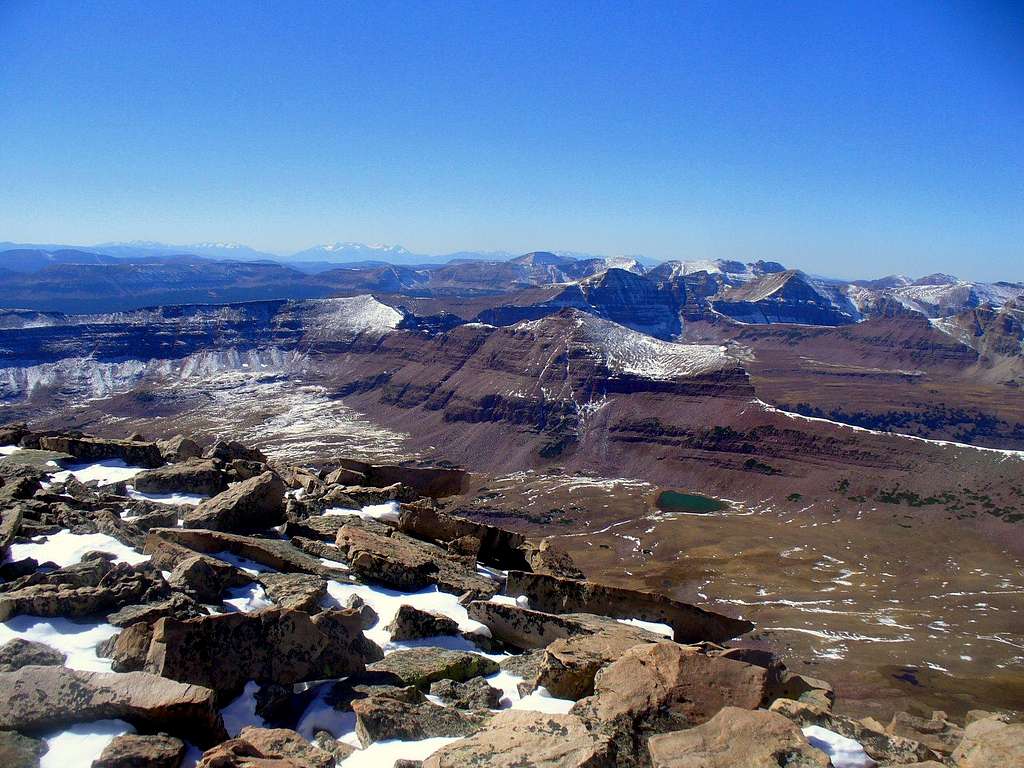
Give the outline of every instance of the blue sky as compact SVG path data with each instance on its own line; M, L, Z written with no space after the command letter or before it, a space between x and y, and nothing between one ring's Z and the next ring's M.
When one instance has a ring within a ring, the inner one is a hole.
M1024 279L1024 14L1015 3L853 2L492 3L422 2L60 2L0 0L0 240L88 243L112 240L238 241L276 252L337 240L400 243L415 251L564 249L670 258L766 258L841 277L943 271L979 278Z

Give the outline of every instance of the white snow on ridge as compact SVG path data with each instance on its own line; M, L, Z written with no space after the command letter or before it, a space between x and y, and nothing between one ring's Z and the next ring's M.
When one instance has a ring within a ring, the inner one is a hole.
M396 328L405 317L400 311L379 301L371 295L362 295L357 297L322 299L311 303L316 321L309 322L307 334L320 338L347 338L360 334L371 334L382 335Z
M664 341L602 319L587 316L577 318L576 322L581 341L602 358L604 363L610 370L656 380L663 380L705 374L732 365L734 361L726 354L726 346L687 344Z

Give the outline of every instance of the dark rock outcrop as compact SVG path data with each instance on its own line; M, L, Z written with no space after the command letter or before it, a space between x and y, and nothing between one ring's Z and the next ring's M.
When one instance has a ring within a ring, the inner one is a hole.
M178 768L186 751L185 743L180 739L164 735L146 735L126 734L114 738L103 750L99 758L93 761L91 768Z
M109 439L87 436L52 435L40 437L38 447L43 450L53 451L67 454L82 462L92 462L110 459L120 459L129 465L145 467L157 467L165 462L156 443Z
M189 459L184 461L141 472L132 479L132 484L137 491L156 494L175 493L188 493L215 496L227 489L227 475L211 460Z
M445 679L462 682L475 677L491 675L499 671L498 664L483 656L469 652L449 650L433 647L420 648L396 651L367 667L369 672L389 674L400 680L401 684L414 686L427 691L432 683Z
M184 520L184 527L223 531L239 531L264 529L284 523L284 496L287 489L280 477L269 471L241 482L186 512Z
M26 640L21 638L15 638L0 646L0 672L11 672L26 666L58 666L63 665L66 659L66 655L40 642Z

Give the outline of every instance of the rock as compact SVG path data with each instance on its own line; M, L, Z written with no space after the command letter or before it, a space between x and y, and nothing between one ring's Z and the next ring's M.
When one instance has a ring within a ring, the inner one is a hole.
M143 735L127 734L115 737L104 749L99 758L92 762L92 768L178 768L186 751L184 742L179 739L164 735Z
M676 643L707 641L719 643L736 637L753 629L753 623L732 618L673 600L662 595L541 574L509 571L504 593L515 596L526 595L532 609L556 614L573 613L589 613L619 618L632 618L666 624L674 629Z
M415 591L434 584L440 589L455 594L473 590L489 596L497 591L496 582L476 572L475 566L452 556L438 547L398 533L386 536L355 524L345 524L337 533L337 545L343 552L353 571L366 579L391 587L408 591Z
M461 709L478 710L498 708L502 697L502 692L488 684L482 677L476 677L464 682L457 682L446 679L432 683L429 690L432 696L437 696L451 706Z
M17 732L0 730L0 764L6 768L39 768L41 757L46 753L47 747L44 741L25 736Z
M69 454L77 460L91 462L109 459L121 459L128 465L153 468L165 463L158 447L155 443L108 439L86 436L73 436L59 435L39 437L39 449Z
M12 581L33 573L37 571L41 566L39 562L33 558L28 557L13 561L7 561L0 564L0 579L7 581ZM59 566L50 562L44 565L51 566L55 569Z
M346 743L338 741L329 733L325 731L317 731L314 735L313 744L334 757L337 765L357 751L356 748Z
M381 650L363 636L358 615L351 611L325 611L314 616L295 610L273 608L251 613L228 613L181 621L165 617L157 622L146 660L146 670L175 680L203 685L227 692L239 691L247 681L289 684L310 680L340 677L365 670L366 663L382 658Z
M1018 768L1024 765L1024 723L1008 724L996 717L974 721L965 729L964 738L951 755L957 768Z
M457 651L431 647L395 651L367 667L368 671L380 673L391 673L405 685L413 685L423 690L428 690L431 683L444 679L462 682L474 677L492 675L500 670L497 663L481 655L464 651Z
M649 753L653 768L777 768L831 768L831 762L823 752L810 746L798 727L782 715L762 710L750 710L733 707L725 707L706 723L689 729L653 736L649 741Z
M219 553L225 551L280 571L312 574L331 579L346 579L347 575L345 571L325 566L319 559L300 550L285 540L260 538L216 531L174 528L151 529L145 540L144 553L153 555L155 563L160 551L178 553L174 556L180 559L183 548L202 553ZM162 565L167 555L161 555L159 567L173 568L176 561L171 561L169 566ZM245 583L251 581L250 577L245 577Z
M379 616L373 608L368 604L357 594L351 594L346 603L346 607L356 610L360 615L362 627L364 630L375 626L379 620Z
M46 666L62 666L66 660L66 655L40 642L32 641L19 638L14 638L0 647L0 672L10 672L29 665Z
M109 613L128 605L167 598L170 588L149 562L134 566L120 563L109 567L95 584L78 585L75 566L49 574L33 574L14 583L15 589L0 593L0 622L20 614L50 617L57 616L76 618ZM20 587L25 580L37 582Z
M481 544L480 540L474 536L467 535L448 541L446 548L449 554L459 557L472 559L475 562L479 557Z
M176 526L183 515L183 511L181 505L161 505L162 509L145 512L137 516L132 516L131 524L143 532L147 532L153 528ZM131 507L126 512L132 513Z
M259 449L249 448L237 441L231 441L219 440L203 454L207 458L218 459L226 463L239 459L247 461L252 461L266 464L269 460Z
M528 564L520 548L525 540L524 535L493 526L484 524L438 510L428 505L413 504L403 506L400 513L398 527L402 532L421 539L445 543L468 536L479 540L479 560L503 568L524 568Z
M635 627L619 624L591 634L580 634L555 640L546 649L537 673L536 685L545 687L556 698L578 700L593 693L595 677L602 668L617 660L628 650L639 644L667 642L665 638Z
M941 755L951 754L964 737L964 729L948 721L943 712L934 712L930 721L904 712L896 712L886 730L890 734L918 741Z
M465 489L469 477L468 473L461 469L444 467L419 467L399 465L374 465L348 460L343 460L342 466L359 472L367 478L366 484L381 487L400 484L412 489L416 496L427 496L435 498L461 494Z
M510 710L496 715L483 729L468 737L443 747L423 761L423 768L522 768L610 768L615 764L610 755L610 745L605 737L591 733L579 718L572 715Z
M585 575L578 567L569 553L555 545L550 538L545 538L535 547L524 547L531 572L578 580L584 579Z
M174 592L169 599L163 601L144 604L127 606L107 616L108 623L118 627L125 627L137 623L154 624L159 618L170 616L179 619L193 618L207 614L202 605L195 600L181 593Z
M20 532L23 519L23 509L19 506L9 506L0 510L0 561L4 560L7 556L10 544L14 542Z
M536 679L546 649L537 649L507 657L501 660L500 665L501 670L528 680Z
M303 611L312 615L320 610L320 601L327 595L327 583L322 577L308 574L278 573L261 573L257 578L264 588L268 598L280 607Z
M264 758L289 759L312 768L333 768L335 760L333 756L303 738L294 730L279 728L272 729L248 726L242 729L238 738L252 745Z
M366 484L367 476L361 472L344 467L340 467L327 474L324 478L324 482L329 485L338 485L347 486L362 485Z
M179 434L167 440L157 441L157 447L165 461L170 462L179 462L194 458L200 457L202 453L200 445L194 440L183 435Z
M766 669L738 661L705 655L693 649L666 642L636 646L624 652L621 658L600 671L595 680L595 694L576 703L572 712L587 721L591 728L610 737L615 742L617 763L624 766L643 765L647 760L647 739L653 735L692 727L707 722L724 706L757 709L766 699L768 681Z
M167 579L169 584L200 603L215 604L220 602L222 594L228 584L237 583L241 571L228 563L220 562L213 558L194 555L180 562L171 572Z
M338 506L348 508L357 508L365 506L383 504L389 502L409 502L416 499L416 492L410 487L398 483L382 487L358 486L336 486L328 488L320 501L327 506Z
M18 445L22 439L30 434L27 424L23 422L17 422L15 423L10 423L0 426L0 446Z
M197 528L219 531L256 530L272 527L284 523L284 495L287 489L283 481L274 473L269 471L239 483L200 504L185 514L183 526L187 528Z
M61 667L32 666L8 673L0 673L0 688L5 694L0 700L0 729L36 731L65 726L72 723L114 718L123 719L144 730L153 729L179 735L201 745L219 742L226 737L220 715L216 708L214 691L200 686L184 684L141 672L121 674L79 671Z
M135 489L142 492L158 494L171 493L188 493L215 496L227 489L227 477L212 460L189 459L182 462L168 465L139 473L132 480Z
M114 642L109 655L112 661L112 670L116 672L127 672L140 671L144 669L153 633L153 627L149 624L142 622L138 622L127 627L115 636Z
M427 701L411 703L383 694L377 694L353 701L351 706L356 716L356 732L364 748L377 741L398 739L405 740L419 740L427 738L447 736L465 736L478 730L490 718L488 714L462 712L457 709L437 705Z
M770 710L786 717L801 727L817 725L859 742L869 757L881 763L909 764L939 759L938 755L918 741L888 734L882 727L875 728L866 723L834 714L817 705L786 699L777 699L771 703Z
M975 722L981 720L993 718L1005 723L1011 722L1010 716L1004 713L996 713L983 710L969 710L965 717L965 728Z
M404 604L399 607L392 622L387 628L391 633L391 640L408 640L449 635L457 635L459 631L457 622L446 616L437 613L422 611L410 605Z

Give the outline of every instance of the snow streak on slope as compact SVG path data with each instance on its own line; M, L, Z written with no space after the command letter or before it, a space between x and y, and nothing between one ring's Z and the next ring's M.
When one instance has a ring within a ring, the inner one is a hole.
M404 316L401 312L378 301L370 294L355 297L327 299L310 302L312 309L308 318L307 335L313 338L328 338L351 337L359 334L382 335L398 327Z
M735 362L727 355L725 346L674 343L661 340L626 328L615 323L587 315L576 318L577 338L598 356L609 370L656 380L702 375L731 366Z

